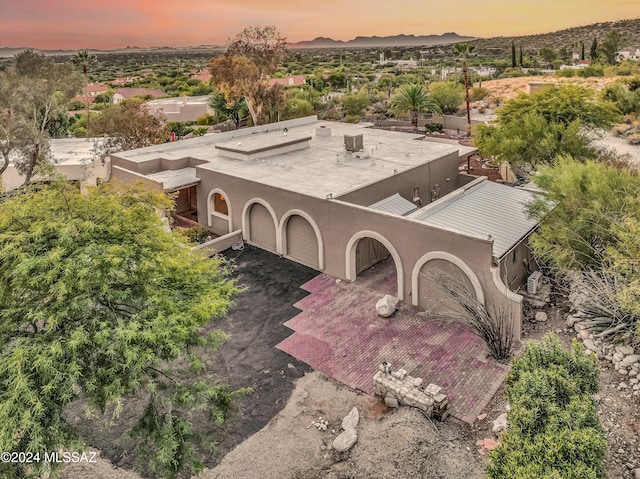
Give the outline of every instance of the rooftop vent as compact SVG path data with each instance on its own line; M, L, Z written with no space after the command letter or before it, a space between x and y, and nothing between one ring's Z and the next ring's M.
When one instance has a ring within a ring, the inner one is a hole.
M329 128L325 126L319 126L321 127L316 128L316 136L319 137L330 137L331 135L331 128Z
M364 149L363 142L363 134L356 135L344 135L344 142L346 151L353 152L361 151Z

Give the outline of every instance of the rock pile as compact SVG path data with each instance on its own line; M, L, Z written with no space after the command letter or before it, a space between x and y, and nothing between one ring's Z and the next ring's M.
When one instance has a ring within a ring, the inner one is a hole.
M636 396L640 396L640 351L635 351L633 347L628 345L612 345L604 342L600 339L593 336L582 322L584 318L575 315L566 317L566 326L574 328L578 336L583 342L584 347L589 354L595 354L598 359L604 359L612 363L616 371L621 375L625 377L625 381L621 382L619 389L628 389Z

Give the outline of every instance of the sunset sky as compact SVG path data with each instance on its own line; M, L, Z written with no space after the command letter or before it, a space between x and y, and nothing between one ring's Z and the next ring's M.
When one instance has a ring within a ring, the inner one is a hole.
M0 0L0 46L50 49L119 48L129 46L186 46L206 44L222 44L248 25L273 25L291 42L310 40L318 36L325 36L340 40L348 40L358 36L409 34L440 34L453 31L462 35L486 37L543 33L596 22L636 18L640 17L640 0L242 0Z

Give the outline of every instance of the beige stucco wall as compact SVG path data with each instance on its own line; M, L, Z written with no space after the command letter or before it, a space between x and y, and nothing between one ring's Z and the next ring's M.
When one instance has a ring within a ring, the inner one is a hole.
M528 277L532 272L537 270L537 264L533 255L526 241L523 241L505 255L500 262L500 269L501 277L512 291L516 291L526 283Z
M499 285L499 272L492 270L492 242L487 239L466 236L402 217L371 210L365 207L340 200L321 199L307 196L224 174L197 168L201 182L198 186L198 206L200 225L208 227L208 214L212 209L208 203L211 190L222 191L227 201L231 218L231 226L215 233L222 234L242 228L244 239L248 237L246 229L248 207L255 201L265 204L275 217L274 223L277 234L277 252L283 255L282 244L283 218L292 210L298 210L312 218L321 234L323 271L333 276L346 280L354 279L350 248L355 248L358 237L367 236L383 239L390 243L399 274L398 286L402 290L400 296L406 303L417 304L413 287L415 270L419 272L425 255L434 252L452 256L470 271L481 288L486 303L495 304L508 311L514 322L516 338L520 337L521 310L519 300L508 292L505 285ZM372 192L362 192L360 197L355 193L351 196L360 200ZM382 183L377 187L391 188Z
M404 198L413 201L413 188L418 187L423 206L431 202L431 190L435 185L439 185L440 196L444 196L457 188L458 164L458 153L454 152L441 158L391 176L351 192L335 197L343 201L360 205L367 206L392 195L398 193ZM383 166L393 172L392 166L388 164ZM377 165L371 168L381 167Z

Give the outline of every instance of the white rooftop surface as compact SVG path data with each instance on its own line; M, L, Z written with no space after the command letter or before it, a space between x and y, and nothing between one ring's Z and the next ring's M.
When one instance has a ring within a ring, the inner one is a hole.
M53 139L49 140L51 158L54 164L79 165L90 163L96 159L93 151L95 143L102 140L98 138L72 138L68 139Z
M147 178L162 183L165 191L169 191L199 183L200 179L196 177L196 169L192 167L185 168L171 171L169 170L164 170L159 172L146 175Z
M317 121L314 116L280 123L216 134L119 153L114 156L136 162L162 158L169 160L189 157L209 162L198 166L198 170L211 170L312 196L324 198L330 193L335 197L353 190L460 150L460 145L416 140L420 135L365 128L352 124ZM267 158L249 160L228 158L223 151L216 149L214 145L232 142L250 143L252 147L263 141L268 146L284 136L284 127L288 130L286 135L294 138L310 136L309 148L286 152L279 152ZM344 150L344 134L351 135L364 134L364 151L360 156L371 156L359 159ZM331 130L331 136L317 136L315 130L321 126Z
M179 97L174 97L158 99L152 100L145 102L145 104L155 106L160 106L170 104L184 104L185 102L188 104L208 104L210 100L210 96L181 96Z
M488 237L490 234L494 240L493 247L493 255L498 258L502 258L507 252L521 241L537 224L537 220L528 218L526 207L528 203L541 197L529 191L488 181L484 179L465 190L458 190L423 208L410 215L409 217L437 227L443 227L471 235Z

